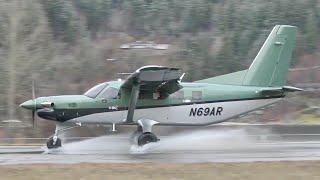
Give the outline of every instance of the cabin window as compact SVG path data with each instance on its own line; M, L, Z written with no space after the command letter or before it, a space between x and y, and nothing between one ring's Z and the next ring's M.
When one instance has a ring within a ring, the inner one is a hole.
M139 94L138 99L153 99L153 93L146 91L140 91Z
M202 98L202 91L192 91L192 100L201 100Z
M85 93L83 94L86 96L91 98L95 98L108 84L106 83L103 83L99 84L90 89Z
M178 91L174 93L174 97L177 99L184 99L184 91Z
M121 94L120 93L119 89L113 88L114 87L109 87L101 96L102 99L119 99Z

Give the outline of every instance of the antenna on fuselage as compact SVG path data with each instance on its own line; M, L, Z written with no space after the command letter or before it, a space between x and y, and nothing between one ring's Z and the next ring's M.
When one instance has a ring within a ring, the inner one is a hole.
M178 81L180 84L185 74L184 72L180 77Z
M122 78L120 78L125 75L128 76L129 76L133 74L134 73L117 73L117 75L121 75L119 76L121 77L117 79L118 82L121 82L122 80Z
M134 73L132 73L116 73L119 75L130 75Z

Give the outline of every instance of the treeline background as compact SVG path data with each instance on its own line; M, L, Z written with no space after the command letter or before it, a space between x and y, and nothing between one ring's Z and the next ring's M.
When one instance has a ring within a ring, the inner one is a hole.
M32 98L31 89L31 82L35 81L36 96L44 96L64 94L80 94L97 83L119 78L118 72L132 72L140 66L153 64L180 67L186 74L184 81L192 81L244 69L250 64L274 25L281 24L286 24L298 26L299 30L296 47L292 63L292 67L314 66L319 64L319 54L320 2L316 0L172 0L22 0L1 0L0 5L0 107L0 120L17 119L24 121L30 121L30 114L18 107L21 102ZM133 42L139 40L170 44L169 50L120 50L121 44ZM319 82L320 74L314 70L296 74L288 83ZM106 61L111 58L116 61Z

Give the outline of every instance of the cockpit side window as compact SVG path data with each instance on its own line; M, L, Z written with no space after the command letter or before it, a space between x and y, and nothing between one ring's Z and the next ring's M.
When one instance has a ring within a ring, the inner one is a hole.
M109 87L101 96L102 99L120 99L121 94L119 89L113 88L114 87Z
M106 83L103 83L99 84L90 89L85 93L83 94L86 96L91 98L95 98L108 84Z

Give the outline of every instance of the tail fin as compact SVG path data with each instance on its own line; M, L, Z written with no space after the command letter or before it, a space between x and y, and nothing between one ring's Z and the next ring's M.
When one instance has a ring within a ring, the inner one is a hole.
M260 86L268 87L269 86L282 86L286 84L287 78L288 70L290 63L294 46L295 46L296 33L297 29L296 27L287 25L279 25L275 26L254 60L249 69L232 73L219 76L201 80L194 82L205 83L230 84L235 85Z
M282 86L286 84L288 71L295 43L297 28L293 26L285 25L278 25L275 26L251 65L247 71L242 84L244 85L257 86Z

